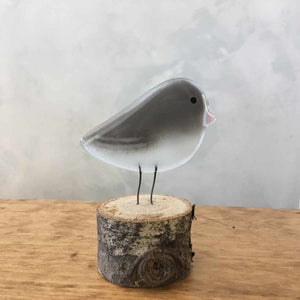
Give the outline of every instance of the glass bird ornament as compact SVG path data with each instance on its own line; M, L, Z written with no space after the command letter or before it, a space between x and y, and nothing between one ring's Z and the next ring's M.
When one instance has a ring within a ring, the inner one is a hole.
M139 191L143 172L147 173L154 172L154 177L150 199L152 204L152 195L157 171L162 172L173 169L187 162L195 153L201 144L207 127L216 120L210 111L206 97L201 88L194 81L184 78L174 78L161 83L148 91L118 113L103 123L94 128L81 138L80 144L91 155L103 161L122 168L139 172L140 176L137 197L137 205L139 201Z

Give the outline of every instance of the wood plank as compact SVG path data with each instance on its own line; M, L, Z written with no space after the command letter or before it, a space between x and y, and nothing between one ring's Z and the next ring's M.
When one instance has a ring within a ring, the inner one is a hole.
M168 286L154 289L121 288L103 279L97 272L97 254L96 207L100 204L95 202L41 200L16 200L2 199L0 205L0 299L87 299L92 298L113 299L204 299L236 298L257 299L266 298L275 299L300 299L300 210L228 207L196 206L196 218L192 225L192 245L196 254L191 275L186 279Z

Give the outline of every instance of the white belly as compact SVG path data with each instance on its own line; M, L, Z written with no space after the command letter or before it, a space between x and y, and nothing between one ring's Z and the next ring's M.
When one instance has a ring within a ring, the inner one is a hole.
M141 166L142 172L147 173L154 172L155 166L157 165L159 173L165 171L178 167L188 161L193 155L201 144L205 131L205 127L203 127L199 134L187 134L181 135L175 134L167 136L162 136L152 144L149 146L141 148L128 148L120 146L117 148L102 147L96 146L92 143L84 146L86 150L95 157L106 162L122 168L134 171L139 171L139 165Z

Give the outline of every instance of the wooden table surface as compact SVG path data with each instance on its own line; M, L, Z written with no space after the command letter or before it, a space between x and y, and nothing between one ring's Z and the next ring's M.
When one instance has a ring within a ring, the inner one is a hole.
M266 298L275 299L300 299L300 210L228 207L196 206L197 220L192 222L192 239L193 249L196 253L191 274L188 278L165 287L150 289L122 288L103 279L97 272L97 249L96 208L99 202L40 200L15 200L5 199L0 201L0 299L151 299L256 299Z

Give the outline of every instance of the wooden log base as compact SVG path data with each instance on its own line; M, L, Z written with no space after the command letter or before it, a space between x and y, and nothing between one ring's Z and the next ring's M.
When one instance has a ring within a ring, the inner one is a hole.
M109 200L101 204L97 210L98 246L98 270L103 277L116 284L128 287L158 287L183 279L190 273L192 252L191 245L192 206L189 201L177 197L161 195L153 195L153 205L150 204L150 195L144 193L140 198L140 204L136 205L136 195L122 197Z

